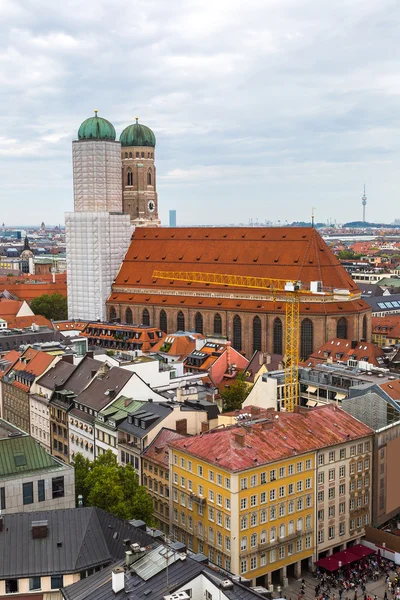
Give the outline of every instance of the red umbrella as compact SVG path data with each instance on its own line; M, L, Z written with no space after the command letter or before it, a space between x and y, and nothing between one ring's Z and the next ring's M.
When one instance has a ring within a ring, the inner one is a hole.
M375 554L375 551L368 547L361 544L357 544L349 548L350 552L359 558L363 558L370 555Z

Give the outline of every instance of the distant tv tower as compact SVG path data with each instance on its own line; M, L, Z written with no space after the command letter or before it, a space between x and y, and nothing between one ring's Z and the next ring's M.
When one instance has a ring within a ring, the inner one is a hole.
M366 192L365 187L365 183L364 185L364 192L362 197L363 215L363 219L362 219L364 223L366 222L365 213L365 209L367 202Z

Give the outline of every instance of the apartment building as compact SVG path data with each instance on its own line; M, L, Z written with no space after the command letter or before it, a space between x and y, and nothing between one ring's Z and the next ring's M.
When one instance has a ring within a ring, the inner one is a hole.
M333 501L339 514L339 500L328 491L332 485L328 469L325 482L325 460L337 469L348 466L347 483L351 484L350 465L356 465L353 480L358 480L358 463L362 455L364 461L360 475L365 476L369 467L365 463L370 453L367 449L372 440L372 430L340 409L328 404L315 409L300 408L294 413L278 413L271 410L269 417L237 421L237 425L182 440L170 442L170 532L174 538L187 544L189 548L206 554L210 561L236 574L250 579L258 585L285 584L289 575L299 578L303 569L309 569L320 551L331 553L335 545L350 543L362 535L366 514L370 515L368 502L362 508L362 523L357 521L359 508L355 502L354 511L350 500L361 494L365 496L368 482L363 482L361 488L350 492L350 484L343 490L345 528L343 536L338 524L333 534L331 530L318 537L321 528L317 518L317 510L330 510ZM327 486L327 505L325 509L325 488L319 491L318 485ZM319 468L324 474L324 481L318 484ZM353 457L347 445L356 446L356 452ZM362 453L357 446L363 442ZM317 499L317 491L324 492ZM332 523L327 521L326 527L332 527ZM346 455L340 452L345 447Z
M142 482L153 500L154 512L154 517L157 527L167 535L169 532L169 525L170 521L169 510L169 454L168 443L175 440L184 439L185 436L172 429L162 428L149 446L145 450L142 455Z

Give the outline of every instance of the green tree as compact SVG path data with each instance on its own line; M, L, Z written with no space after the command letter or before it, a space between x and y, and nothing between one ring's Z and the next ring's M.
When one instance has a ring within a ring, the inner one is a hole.
M233 410L237 410L241 409L244 401L250 392L253 386L246 384L244 373L240 373L237 377L233 383L225 390L221 391L221 395L223 402L223 412L228 412Z
M33 299L30 306L34 314L41 315L51 320L62 320L67 319L68 315L67 310L67 298L61 294L57 293L45 294Z
M139 484L139 479L131 463L124 466L118 465L116 457L110 449L92 462L77 454L74 463L75 468L76 486L77 495L82 494L84 506L97 506L123 519L141 519L149 525L152 523L153 503L145 488Z

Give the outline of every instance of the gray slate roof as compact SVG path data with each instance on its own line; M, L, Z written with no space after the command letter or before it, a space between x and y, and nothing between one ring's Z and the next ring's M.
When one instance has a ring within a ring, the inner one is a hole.
M74 371L76 367L72 364L64 360L60 360L41 377L37 382L39 386L42 386L53 391L57 385L63 385L68 378Z
M126 521L118 518L98 508L97 507L66 509L9 514L4 515L4 527L0 534L0 579L74 573L98 566L103 566L124 558L126 548L123 544L123 539L129 539L142 545L150 545L155 541L143 531L139 530ZM32 539L31 522L48 520L48 534L46 539Z
M227 576L213 571L204 564L195 560L188 555L184 561L179 560L168 566L168 589L167 586L166 569L164 569L146 581L142 579L136 574L127 572L125 576L125 589L116 594L112 591L111 570L117 566L124 565L123 561L113 565L103 570L62 590L65 600L124 600L128 598L136 600L161 600L165 595L173 593L187 583L190 588L190 583L201 574L218 586L220 581L226 579ZM262 596L242 584L234 582L232 588L220 590L230 600L260 600Z

